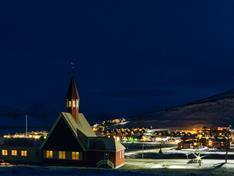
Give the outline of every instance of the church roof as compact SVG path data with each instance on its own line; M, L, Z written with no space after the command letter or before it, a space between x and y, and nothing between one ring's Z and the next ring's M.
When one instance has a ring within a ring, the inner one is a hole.
M62 112L59 117L54 124L49 133L46 140L44 142L41 147L43 147L48 139L50 138L50 136L54 130L59 121L63 119L71 130L73 134L80 144L84 150L95 151L111 151L115 152L118 151L125 150L125 147L119 142L115 139L113 138L101 137L97 137L95 133L93 131L90 125L82 113L79 114L79 117L76 122L73 117L70 113Z
M76 122L73 117L70 113L62 112L61 115L65 118L69 125L76 135L77 135L77 130L81 132L86 136L88 137L92 137L96 136L87 120L82 113L79 113L79 117L78 117Z
M76 122L73 117L70 113L64 112L62 112L56 121L53 125L48 134L47 138L42 145L41 148L45 145L46 142L50 137L55 128L61 119L63 119L66 123L72 132L75 137L78 141L84 150L86 150L88 145L87 146L87 141L88 137L94 137L96 136L92 129L90 125L82 113L79 113L79 117Z
M67 91L66 99L70 99L68 100L75 99L79 99L79 96L78 91L76 85L76 83L74 77L72 77L70 83L69 87Z

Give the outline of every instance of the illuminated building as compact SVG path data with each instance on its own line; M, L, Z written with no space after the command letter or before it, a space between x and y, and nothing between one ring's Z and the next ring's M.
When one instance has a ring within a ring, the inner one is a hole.
M123 165L125 162L124 154L125 150L124 146L116 139L112 137L97 137L83 114L79 112L79 100L80 100L74 78L72 78L69 87L66 98L66 104L67 112L62 112L51 128L48 134L41 136L37 134L30 134L6 135L3 142L0 146L1 153L0 154L0 159L1 159L7 162L26 163L31 163L29 164L37 163L49 165L69 165L80 166L103 167L117 168Z

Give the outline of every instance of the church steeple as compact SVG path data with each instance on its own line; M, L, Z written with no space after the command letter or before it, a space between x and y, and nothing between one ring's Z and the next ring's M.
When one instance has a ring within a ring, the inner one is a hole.
M76 83L74 77L72 77L70 83L67 93L66 100L66 104L67 112L70 112L75 120L77 120L79 117L79 99L80 101L79 95L77 89Z

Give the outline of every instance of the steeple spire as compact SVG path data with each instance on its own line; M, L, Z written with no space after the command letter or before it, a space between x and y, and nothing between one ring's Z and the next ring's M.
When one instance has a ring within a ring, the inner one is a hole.
M70 81L70 84L67 92L67 96L66 99L79 99L79 96L75 80L74 76L73 75Z
M80 100L76 84L74 77L75 76L72 76L69 87L67 92L66 99L66 104L67 112L70 112L75 120L77 120L79 115L79 98Z

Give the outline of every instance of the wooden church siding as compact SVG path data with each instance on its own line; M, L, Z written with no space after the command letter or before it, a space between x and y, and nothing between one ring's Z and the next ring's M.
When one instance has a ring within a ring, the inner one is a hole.
M114 162L116 167L125 163L124 152L124 151L118 151L117 153L116 151L115 158L115 162ZM123 152L123 154L121 153Z

